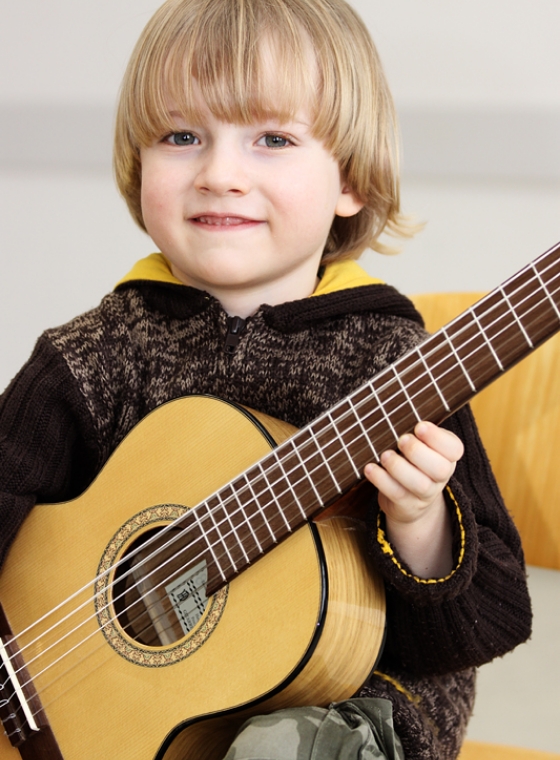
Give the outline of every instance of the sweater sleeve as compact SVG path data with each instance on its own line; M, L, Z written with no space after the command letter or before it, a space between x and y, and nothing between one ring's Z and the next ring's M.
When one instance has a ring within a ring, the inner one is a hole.
M454 525L454 568L447 578L426 580L415 577L385 538L382 516L375 500L372 509L371 549L374 561L385 580L387 593L387 642L383 658L388 667L404 668L418 674L434 674L455 671L482 664L509 651L529 637L531 629L531 607L527 587L523 554L519 535L503 503L469 407L464 407L443 424L464 440L465 450L445 495Z
M96 439L91 418L72 375L59 353L46 338L41 337L31 357L0 398L0 563L4 560L7 551L23 521L36 502L49 503L73 498L85 488L99 466Z

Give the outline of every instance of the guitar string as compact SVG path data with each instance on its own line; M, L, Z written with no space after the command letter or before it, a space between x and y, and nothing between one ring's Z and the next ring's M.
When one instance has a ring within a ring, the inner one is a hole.
M469 339L469 343L470 341L472 339ZM392 410L395 411L397 410ZM533 306L532 308L534 308ZM466 345L465 343L464 345ZM466 358L468 358L467 356ZM347 430L346 432L348 432ZM437 366L437 365L436 364L436 366ZM397 407L397 409L398 409L398 408ZM165 581L164 580L164 582L165 582Z
M71 597L68 598L68 599L61 603L64 604L73 598ZM112 571L113 568L109 568L106 572L108 573ZM78 594L85 589L81 589L75 594ZM529 265L525 268L527 269L531 267L531 265ZM144 549L147 544L148 543L147 541L145 545L144 543ZM41 618L39 621L35 621L37 624L37 622L41 622ZM26 633L27 632L27 628L26 630L22 633ZM171 524L170 527L173 527L173 524ZM94 580L94 582L99 579L99 578ZM468 327L464 329L468 329ZM50 613L46 613L47 615ZM460 333L456 334L459 335ZM83 588L87 588L87 585L86 587ZM429 356L429 354L426 355ZM517 274L516 277L518 276ZM514 293L515 295L515 290ZM452 324L451 322L450 325ZM495 308L494 306L493 308ZM483 314L482 316L484 316ZM101 575L100 577L102 577Z
M66 603L72 599L75 595L77 595L89 587L90 583L87 583L89 584L82 589L81 589L76 592L70 597L63 601L60 606L64 605ZM94 583L102 578L103 576L112 571L113 568L109 568L108 570L101 574L98 578L94 579ZM518 274L514 276L515 278L519 277L522 273L522 272L531 268L532 264L530 264L526 266L524 270L521 270ZM46 615L33 623L30 627L40 622L44 619L44 617L51 613L46 613ZM479 304L482 304L488 297L492 295L492 293L491 292L488 296L480 301ZM496 308L495 304L487 313L487 315L491 311ZM20 635L27 633L28 629L25 629L24 631L19 634ZM448 327L452 325L456 320L451 321L447 327ZM143 547L144 549L148 544L149 546L149 542L146 542ZM172 523L168 526L171 528L175 525ZM416 365L412 365L409 369L413 369ZM467 325L465 329L469 329L470 325ZM55 608L50 612L53 612L57 610L57 608ZM547 268L550 268L555 265L553 261L553 264L549 267ZM455 336L454 337L460 336L460 332ZM430 354L426 354L426 358L429 357ZM472 310L473 309L469 309L465 314ZM464 315L460 315L460 316L455 319L458 319ZM544 256L548 255L546 253L542 255ZM480 316L482 317L486 316L484 314ZM511 294L514 295L516 291L515 291ZM383 387L379 390L383 391ZM546 299L544 299L543 302L546 302ZM547 271L546 268L543 273ZM536 280L538 278L532 277ZM551 251L553 250L555 249L551 249ZM504 287L506 283L504 283ZM544 290L544 286L543 288L543 292ZM521 290L521 288L518 289ZM475 306L477 306L476 303ZM549 253L551 252L546 252ZM490 327L492 326L491 324ZM161 532L160 535L161 537Z
M469 341L461 346L462 349L466 345L474 339L480 337L478 333L472 338L469 338ZM495 307L493 307L485 314L479 316L483 317L491 311L494 310ZM537 304L538 305L540 305L540 303L545 302L549 299L544 299ZM464 359L463 361L467 360L468 359L470 355L467 355ZM465 329L468 329L473 326L472 325L468 325ZM531 307L530 311L534 309L536 307L535 305ZM459 334L458 332L457 334L452 337L456 338ZM523 301L519 304L517 305L517 309L523 302ZM343 418L342 416L337 422L340 422ZM393 413L398 410L399 407L396 408L398 409L393 410ZM348 433L351 428L350 428L346 431L344 432ZM526 318L527 314L521 315ZM363 436L359 436L360 440L364 437ZM162 582L165 582L169 579L166 579ZM501 314L500 319L504 316L502 315ZM354 427L355 427L355 425L351 426ZM459 316L463 316L465 315L461 315ZM219 544L215 544L215 546L217 545ZM496 334L499 335L500 333ZM161 569L161 566L160 568L157 569ZM107 589L103 590L106 591ZM435 365L436 367L438 366L436 365ZM347 414L349 413L344 413ZM168 576L171 577L173 576ZM96 616L91 616L94 617ZM548 284L550 284L549 282ZM525 300L527 300L526 298ZM529 313L528 311L527 313ZM498 321L497 319L496 321ZM490 326L492 326L491 324ZM418 395L417 393L416 395ZM223 554L222 556L224 556ZM59 643L58 641L57 643Z
M478 333L478 331L475 335L468 339L470 340L465 343L463 343L459 348L464 349L467 344L473 340L477 341L478 340L480 339L481 335L483 336L486 342L482 347L486 346L492 353L494 359L499 366L503 372L503 368L498 357L493 350L491 344L486 336L484 336L482 332ZM370 449L369 448L363 441L364 436L359 436L358 438L354 438L354 439L346 442L346 445L342 439L342 444L344 448L347 449L347 446L351 446L352 444L358 440L360 441L361 445L361 449L360 453L363 453L364 450L368 451ZM542 299L532 306L525 314L521 315L525 319L529 313L544 302L548 303L550 299L549 300L548 298L544 300ZM344 430L344 433L340 434L341 433L338 434L341 438L348 435L352 430L356 428L358 423L354 423L353 425L349 427ZM226 550L229 557L230 555L229 550L228 552L226 543L224 539L222 539L222 540L215 543L214 546L219 546L226 545ZM346 412L339 419L335 421L333 421L335 426L336 426L336 424L341 422L344 418L350 416L350 414ZM406 403L404 403L392 410L392 413L396 413L405 406L406 406ZM270 508L271 504L271 502L267 503L263 503L262 508L265 513L267 511L266 510ZM333 463L336 460L331 459L331 464L332 462L335 469L335 470L334 474L337 475L340 469L339 467L337 470L337 466L336 463ZM414 398L420 394L416 394L416 396L415 395L411 396L406 400L412 402ZM143 634L146 629L140 629L137 635L140 636ZM554 302L550 301L551 304L555 311L557 311L557 308ZM464 361L468 361L468 360L472 355L472 353L467 355L464 359ZM283 493L279 495L279 499L280 498L285 495L287 495L288 491L284 491ZM261 532L265 530L261 525L261 528L256 528L256 530ZM529 296L529 297L520 302L520 304L524 303L525 300L529 300L532 296ZM406 396L406 390L401 382L401 387L402 387ZM224 558L226 553L222 552L222 554L220 558ZM488 314L490 312L486 312L486 314L482 314L481 316L482 318ZM323 478L323 481L319 481L321 482L325 482L325 480L328 480L328 475L327 478ZM350 461L350 457L347 450L346 451L346 453ZM411 405L414 411L415 411L414 406L415 405L411 403ZM396 396L388 398L388 402L389 401ZM401 396L400 392L394 395L399 396ZM479 365L474 365L473 369L477 369L475 368ZM147 609L149 610L151 606L147 605ZM274 519L278 517L278 515L274 515ZM198 590L203 587L198 587L198 588L194 590ZM465 329L469 329L470 325L465 328ZM452 337L455 337L460 333L457 333L457 334ZM465 315L461 314L459 318ZM537 278L539 278L540 279L538 274L537 273ZM303 482L303 480L301 480L297 482ZM375 429L375 425L372 429L373 430ZM133 620L131 624L132 626L134 621ZM326 461L327 466L328 465L328 461ZM499 318L502 319L503 315ZM518 321L520 327L522 326L521 325ZM496 322L492 323L496 325ZM498 336L501 333L497 333ZM320 468L323 465L319 465ZM226 538L228 534L225 534ZM435 366L438 367L437 363ZM332 471L330 474L333 475ZM439 382L440 378L438 378ZM335 477L335 481L336 483L336 479ZM197 560L193 560L193 562L195 561ZM488 326L491 327L492 325ZM420 419L419 417L416 418ZM231 535L231 531L230 534L228 535ZM544 287L543 290L545 290ZM210 531L207 532L210 533ZM477 351L479 350L478 348ZM309 494L309 489L308 492Z
M436 366L437 366L437 365L436 364ZM396 411L396 410L395 409L395 411ZM347 430L347 432L348 432L348 431Z

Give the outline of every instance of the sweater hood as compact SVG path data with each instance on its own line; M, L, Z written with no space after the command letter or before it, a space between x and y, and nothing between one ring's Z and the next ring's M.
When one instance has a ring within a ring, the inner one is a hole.
M369 311L405 317L423 325L422 318L408 299L390 286L384 284L380 279L372 277L353 260L330 263L322 271L318 286L311 297L274 306L266 305L260 306L265 321L271 328L287 333L306 329L318 321L353 313ZM217 300L205 292L186 285L174 276L164 255L160 253L153 253L137 262L132 268L115 286L116 291L134 288L153 306L170 315L179 318L187 318L203 311L212 303L217 304Z
M330 263L323 270L319 284L312 296L317 296L351 288L374 284L382 284L382 280L370 276L353 260ZM153 253L138 261L126 275L118 282L117 287L129 282L147 281L172 284L187 287L177 278L173 274L169 264L162 253Z

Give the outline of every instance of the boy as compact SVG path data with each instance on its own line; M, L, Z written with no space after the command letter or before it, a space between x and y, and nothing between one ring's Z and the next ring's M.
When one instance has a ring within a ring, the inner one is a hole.
M157 405L186 393L208 393L244 404L302 427L425 337L412 304L389 287L369 278L353 261L368 246L383 252L380 233L410 234L400 213L391 100L375 50L363 23L343 0L168 0L149 22L134 52L125 77L117 118L115 164L118 185L135 219L162 251L138 264L97 309L41 337L31 358L0 401L0 512L3 528L2 557L33 503L68 500L87 486L131 427ZM365 476L377 490L371 504L370 553L387 586L387 644L378 667L358 694L371 707L363 747L374 753L413 760L457 757L474 697L474 667L508 651L530 635L530 613L520 541L502 503L468 409L460 411L441 429L423 421L399 440L399 453L390 451L366 467ZM289 757L294 736L277 733L267 718L267 746L252 750L258 720L240 733L230 757ZM396 734L383 738L392 717ZM311 710L311 724L321 719Z

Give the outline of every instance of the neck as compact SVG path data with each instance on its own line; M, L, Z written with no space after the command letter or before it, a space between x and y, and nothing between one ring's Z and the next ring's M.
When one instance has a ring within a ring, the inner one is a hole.
M307 272L295 271L288 277L266 283L257 282L253 285L244 284L238 287L232 286L228 284L224 286L193 281L187 278L171 264L171 270L174 276L185 284L208 293L218 300L226 313L230 316L237 316L245 319L253 315L261 305L266 304L273 306L288 302L306 298L314 293L319 281L315 268Z

